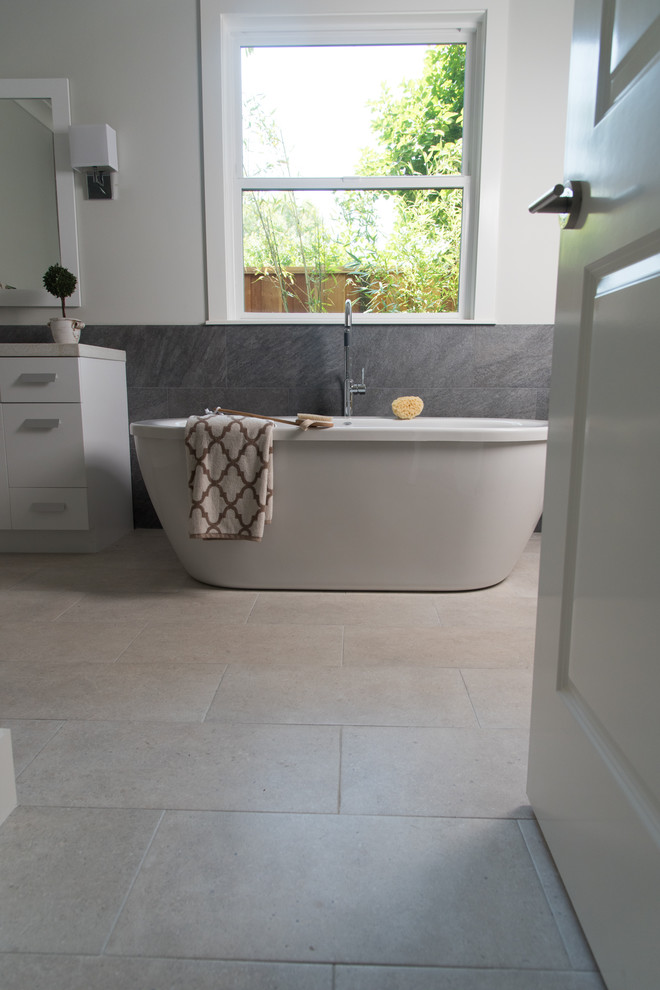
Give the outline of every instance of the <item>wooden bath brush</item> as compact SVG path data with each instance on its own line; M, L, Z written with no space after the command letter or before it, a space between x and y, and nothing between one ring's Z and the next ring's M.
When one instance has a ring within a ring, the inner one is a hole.
M215 413L229 415L233 415L259 419L291 425L297 426L304 430L311 428L329 428L334 425L331 417L314 414L302 414L298 413L295 420L281 418L216 407Z

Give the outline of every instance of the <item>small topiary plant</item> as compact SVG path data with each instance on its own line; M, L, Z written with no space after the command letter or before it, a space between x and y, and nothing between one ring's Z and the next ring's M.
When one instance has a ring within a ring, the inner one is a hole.
M71 296L75 290L77 283L77 278L70 271L58 264L49 267L43 277L43 284L47 291L54 296L60 299L62 311L62 317L66 319L65 304L65 299Z

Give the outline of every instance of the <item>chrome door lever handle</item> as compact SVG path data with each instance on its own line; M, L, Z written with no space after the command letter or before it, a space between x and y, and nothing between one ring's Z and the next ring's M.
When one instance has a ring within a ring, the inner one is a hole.
M561 215L562 227L569 229L577 227L581 218L581 213L583 201L583 184L579 179L565 183L558 183L528 207L530 213L552 213Z

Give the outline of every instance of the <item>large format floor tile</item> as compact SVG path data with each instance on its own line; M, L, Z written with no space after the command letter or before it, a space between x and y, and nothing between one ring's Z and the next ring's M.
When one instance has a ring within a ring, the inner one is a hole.
M77 557L73 554L62 563L56 554L53 562L26 576L15 586L15 590L42 590L52 589L83 593L103 594L125 597L129 595L150 595L163 592L178 592L191 585L193 580L178 563L161 564L156 567L117 566L109 563L95 554Z
M268 722L397 725L433 725L474 726L477 721L459 670L438 668L392 667L375 669L354 667L306 669L303 678L297 668L255 666L230 666L209 711L207 718L243 722Z
M531 858L543 887L572 966L576 970L596 970L596 964L578 921L567 893L559 876L540 828L535 819L519 820L519 826Z
M0 554L0 589L10 588L42 569L52 557L48 554Z
M480 725L487 728L529 728L531 707L532 675L531 670L499 670L465 669L462 673L468 692Z
M342 735L341 811L347 814L407 815L494 818L527 817L531 815L526 796L527 733L518 730L346 727Z
M58 619L63 622L135 622L152 623L177 621L192 622L199 621L206 625L228 623L242 624L246 622L256 600L256 592L231 592L209 589L201 593L195 590L187 597L184 589L178 594L157 593L131 594L86 593L64 611L60 611Z
M494 595L494 588L482 592L437 594L433 596L441 625L456 626L463 628L512 630L522 628L534 631L537 609L537 598L533 597Z
M0 555L0 724L11 728L20 804L0 829L0 990L470 990L605 990L526 798L525 773L540 537L533 537L512 575L495 588L463 593L260 592L210 588L187 576L161 531L136 531L99 554Z
M392 664L404 664L455 667L529 667L532 663L534 644L534 630L516 627L509 629L500 626L482 627L441 625L434 627L386 627L346 626L344 645L344 664L354 666L382 666Z
M46 622L56 619L75 605L82 596L81 592L69 592L61 590L18 590L16 586L0 590L0 621L35 621L35 616L39 621Z
M438 616L431 596L421 594L316 592L262 592L249 618L249 623L289 623L344 625L438 625Z
M56 805L102 807L172 808L312 812L336 813L338 805L339 763L339 729L326 726L287 726L202 724L77 722L66 725L19 779L19 801L25 805Z
M3 688L0 698L0 717L27 719L122 719L152 721L202 721L221 680L224 666L207 664L147 664L135 665L76 663L64 664L58 663L40 664L25 663L0 663L0 676Z
M258 626L254 625L218 625L212 615L208 621L155 623L146 627L133 641L120 658L122 662L136 662L188 660L204 662L325 666L340 666L342 661L342 629L338 626L315 626L311 628L299 625Z
M0 829L0 951L100 953L159 822L159 812L109 809L24 808L18 807Z
M11 719L2 717L0 721L1 726L10 730L15 774L18 776L32 761L58 732L65 722L59 720L37 719Z
M110 954L261 960L568 969L568 959L540 885L516 822L439 819L169 812L165 816L107 947Z
M13 622L3 622L0 626L0 657L5 661L18 661L29 660L41 663L82 661L92 663L114 662L127 648L144 627L144 622L129 623L94 622L70 624L54 622L34 621L34 616L31 621Z
M334 990L607 990L597 973L556 972L535 970L501 970L473 968L432 969L427 967L359 967L337 966Z
M124 959L117 957L97 957L46 955L23 955L7 954L0 959L2 970L2 990L333 990L332 965L232 962L163 959Z

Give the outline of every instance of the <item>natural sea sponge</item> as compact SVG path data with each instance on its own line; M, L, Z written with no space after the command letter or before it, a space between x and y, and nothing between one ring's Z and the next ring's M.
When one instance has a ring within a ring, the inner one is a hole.
M406 420L411 419L417 416L422 412L424 405L423 401L418 396L406 396L395 399L392 403L392 410L395 416L399 419Z

